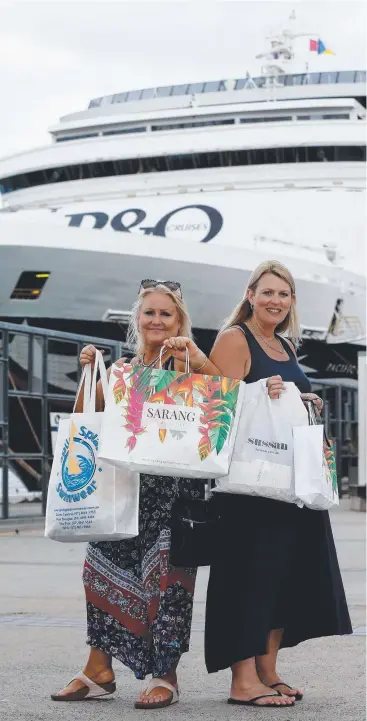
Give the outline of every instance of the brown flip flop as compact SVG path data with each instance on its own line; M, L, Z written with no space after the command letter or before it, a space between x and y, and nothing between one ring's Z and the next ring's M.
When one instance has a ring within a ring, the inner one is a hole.
M82 672L80 672L67 684L70 685L74 680L79 679L86 685L77 691L62 695L58 694L51 694L51 699L55 701L64 702L81 701L101 698L116 692L116 685L115 681L107 683L103 683L99 684L94 682Z
M167 707L178 702L179 700L179 696L178 692L175 687L166 681L160 678L152 678L145 691L145 695L148 696L154 688L166 688L171 692L169 697L166 700L157 702L151 702L137 701L134 705L136 709L147 709L162 708Z

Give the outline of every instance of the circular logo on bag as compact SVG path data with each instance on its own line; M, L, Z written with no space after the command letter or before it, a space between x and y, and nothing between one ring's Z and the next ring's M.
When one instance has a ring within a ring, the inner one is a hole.
M71 492L80 490L90 483L96 471L96 466L93 449L88 442L78 437L73 437L69 447L69 439L65 443L62 456L62 467L61 472L63 484L68 491Z
M96 471L101 472L102 468L96 466L95 456L98 449L98 443L99 439L98 434L82 425L79 429L72 423L69 438L67 438L64 444L61 456L61 471L56 475L61 476L61 480L57 486L57 493L62 500L67 503L71 503L86 499L97 490L97 481L95 477Z

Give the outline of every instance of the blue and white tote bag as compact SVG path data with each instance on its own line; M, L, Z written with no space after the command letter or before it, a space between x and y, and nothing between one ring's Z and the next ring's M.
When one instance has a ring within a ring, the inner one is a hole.
M139 474L123 469L118 469L99 459L98 454L101 425L104 413L95 411L97 373L99 368L104 397L106 397L108 384L105 366L101 354L97 351L93 376L90 364L84 367L78 390L77 398L84 381L83 413L75 413L75 406L69 418L60 421L49 484L46 517L45 535L53 540L64 542L112 541L138 536L139 488Z

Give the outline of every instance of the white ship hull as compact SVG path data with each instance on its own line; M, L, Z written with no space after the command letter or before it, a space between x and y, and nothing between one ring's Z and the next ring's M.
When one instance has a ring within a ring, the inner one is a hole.
M315 337L324 337L329 327L337 299L344 299L343 314L358 320L352 329L347 327L339 340L351 340L364 334L365 281L362 275L356 271L363 262L362 226L363 194L335 190L325 194L313 189L292 192L248 191L239 190L230 192L212 192L115 200L97 199L48 210L29 210L0 214L0 317L9 319L13 317L69 319L100 321L108 309L128 310L134 301L141 279L147 277L180 280L196 328L217 329L242 295L249 276L258 263L271 258L284 262L295 275L297 286L297 300L302 326L315 332ZM21 270L46 271L51 274L39 298L33 301L9 299ZM342 259L346 236L352 253ZM334 255L340 259L342 268L329 259ZM335 245L335 251L325 248L322 244Z

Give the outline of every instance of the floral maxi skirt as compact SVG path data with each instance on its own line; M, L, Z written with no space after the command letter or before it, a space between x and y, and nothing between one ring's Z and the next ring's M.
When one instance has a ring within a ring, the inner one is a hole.
M181 654L188 651L189 647L196 569L172 567L169 563L170 533L168 525L173 503L182 497L198 498L203 497L204 485L200 480L142 475L140 481L139 536L128 540L92 543L88 545L83 574L87 605L88 644L116 658L132 670L138 679L144 679L148 673L160 678L179 662Z

